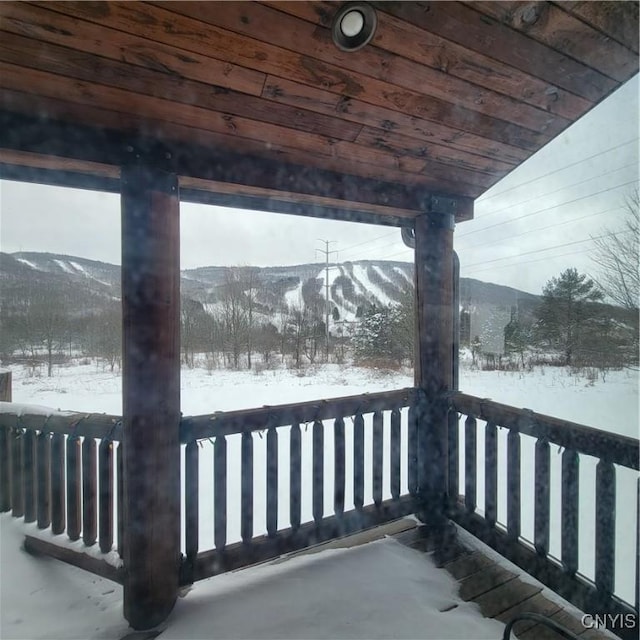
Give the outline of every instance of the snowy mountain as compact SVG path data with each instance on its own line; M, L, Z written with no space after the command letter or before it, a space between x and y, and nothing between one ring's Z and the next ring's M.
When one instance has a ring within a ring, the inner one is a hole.
M34 252L19 252L11 254L0 253L0 279L4 284L21 289L34 282L46 283L55 288L75 289L78 296L84 294L93 298L118 299L120 295L120 266L73 256ZM380 307L399 302L413 281L413 265L408 262L364 260L328 265L328 291L332 308L340 319L349 322L355 320L359 307L370 304ZM268 267L231 267L234 277L245 283L251 274L256 285L257 310L267 315L275 313L284 308L295 309L303 305L324 304L326 293L326 273L324 264L303 264L290 266ZM484 307L499 308L508 315L512 305L531 306L537 302L537 297L511 288L464 278L461 281L461 304L478 312ZM221 304L222 294L230 272L228 267L209 266L182 270L181 286L183 296L202 304L206 310L212 311Z

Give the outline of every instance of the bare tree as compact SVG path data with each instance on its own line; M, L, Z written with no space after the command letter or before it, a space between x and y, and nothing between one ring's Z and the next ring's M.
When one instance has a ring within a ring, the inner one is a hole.
M593 239L595 248L592 258L599 268L599 273L596 280L600 287L612 301L626 309L638 311L640 292L639 254L640 224L640 197L637 189L627 198L624 209L624 225L621 230L614 232L609 229L605 229L605 234Z
M257 292L259 284L258 271L254 268L249 268L246 273L244 280L244 297L246 313L246 333L247 365L250 370L252 366L252 356L254 325L254 314L256 303Z
M239 368L239 362L247 326L247 322L244 286L237 269L225 269L225 275L222 293L223 315L228 348L235 368Z
M95 346L100 356L106 359L110 367L112 373L116 366L120 367L121 362L122 344L122 314L120 302L115 301L105 306L104 310L95 316L93 320L94 328L96 335Z
M183 296L181 300L181 347L184 358L184 363L188 368L193 368L195 364L195 351L196 353L200 329L202 311L202 305L196 301Z
M34 291L29 310L35 331L46 351L47 357L47 375L51 378L53 370L53 358L54 352L60 349L64 339L65 329L69 321L69 304L67 292L43 285Z

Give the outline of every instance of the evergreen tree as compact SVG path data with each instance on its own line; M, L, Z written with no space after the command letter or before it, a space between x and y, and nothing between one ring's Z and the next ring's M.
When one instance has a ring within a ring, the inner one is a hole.
M519 354L522 365L524 366L524 354L529 344L530 338L528 328L524 326L518 314L516 307L512 307L511 312L511 317L510 321L504 328L504 351L506 355Z
M602 300L603 294L597 287L595 283L584 274L579 274L575 268L566 269L558 278L553 278L544 286L542 302L536 312L537 319L536 328L537 335L542 342L553 348L559 349L563 352L565 364L569 365L573 364L575 353L585 346L591 327L596 320L597 312L594 306L590 304Z

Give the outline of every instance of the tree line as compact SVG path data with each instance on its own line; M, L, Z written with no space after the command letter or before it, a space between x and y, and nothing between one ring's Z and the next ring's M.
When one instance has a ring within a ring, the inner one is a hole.
M206 303L184 296L181 302L181 356L184 366L193 367L204 357L209 367L253 368L258 360L261 366L269 366L277 360L299 367L330 357L339 362L350 356L358 363L386 366L412 365L414 353L415 312L413 287L408 284L388 307L362 300L353 322L344 321L335 306L327 310L319 279L303 281L299 300L287 305L273 295L272 305L265 305L258 269L247 268L227 268L211 302ZM557 363L570 366L615 367L638 363L638 298L640 294L638 263L639 208L637 191L627 202L623 231L599 236L594 242L593 258L599 274L593 279L571 267L546 283L538 306L526 317L514 310L503 331L503 353L524 363L525 353L533 349L555 355ZM60 280L43 278L25 284L5 281L0 302L0 353L6 361L17 357L33 362L44 362L50 377L55 363L65 356L82 354L101 357L113 371L121 365L121 301ZM468 338L474 361L485 351L478 335ZM331 318L329 332L325 323L328 310ZM604 303L605 299L615 302L616 307ZM461 325L469 320L461 316Z

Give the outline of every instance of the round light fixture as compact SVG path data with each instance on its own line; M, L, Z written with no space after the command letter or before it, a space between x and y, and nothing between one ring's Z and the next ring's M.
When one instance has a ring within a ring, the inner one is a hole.
M377 25L377 18L374 9L368 4L357 2L353 2L345 5L335 13L332 25L332 38L337 47L344 51L355 51L363 47L371 41Z

